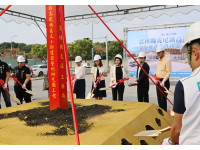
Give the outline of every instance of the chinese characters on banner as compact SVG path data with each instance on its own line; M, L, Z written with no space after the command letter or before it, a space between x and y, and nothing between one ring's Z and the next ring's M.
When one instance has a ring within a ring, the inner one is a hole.
M47 44L48 64L48 71L49 89L50 109L51 110L58 108L64 109L68 109L67 100L67 86L66 69L66 65L64 51L63 41L62 32L61 19L59 7L58 5L49 5L47 6L46 7L46 17L47 37Z

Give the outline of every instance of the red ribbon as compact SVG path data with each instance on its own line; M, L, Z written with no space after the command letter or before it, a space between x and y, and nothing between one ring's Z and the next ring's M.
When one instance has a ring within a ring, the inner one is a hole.
M120 85L121 84L126 80L129 80L129 78L123 78L125 79L121 79L116 83Z

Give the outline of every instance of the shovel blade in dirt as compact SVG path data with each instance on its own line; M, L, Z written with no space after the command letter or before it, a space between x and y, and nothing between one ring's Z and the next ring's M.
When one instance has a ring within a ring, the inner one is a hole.
M86 99L92 99L94 95L93 93L89 93L86 97Z
M36 95L35 94L33 91L27 90L25 92L32 95Z
M15 101L17 104L21 104L20 100L17 98L11 95L10 96L11 100Z
M159 130L153 130L143 131L138 133L132 136L145 137L156 137L161 133L168 131L172 128L170 127L166 127L166 128Z

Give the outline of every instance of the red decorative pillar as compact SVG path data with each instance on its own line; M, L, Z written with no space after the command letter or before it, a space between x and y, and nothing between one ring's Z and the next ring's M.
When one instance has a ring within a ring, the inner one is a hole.
M66 68L66 64L64 52L63 39L62 32L61 19L59 7L58 5L49 5L47 6L46 7L46 19L47 39L47 46L48 66L48 71L49 89L50 109L51 110L58 108L64 109L68 109L67 96L67 81Z

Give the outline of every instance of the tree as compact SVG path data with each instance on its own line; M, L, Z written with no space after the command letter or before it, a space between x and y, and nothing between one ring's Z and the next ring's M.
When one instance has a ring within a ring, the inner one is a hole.
M77 56L76 55L74 51L74 43L69 43L67 44L68 56L70 61L75 60L73 59Z
M92 41L88 39L84 39L82 40L76 40L74 43L74 51L73 53L77 56L79 55L80 56L85 60L91 59L92 53Z
M119 42L117 41L112 41L108 42L108 53L109 59L113 59L117 53L118 54L124 55L123 54L123 48Z
M40 45L42 44L34 44L33 46L32 44L31 54L32 54L36 57L42 59L42 60L47 59L47 49L46 44Z

